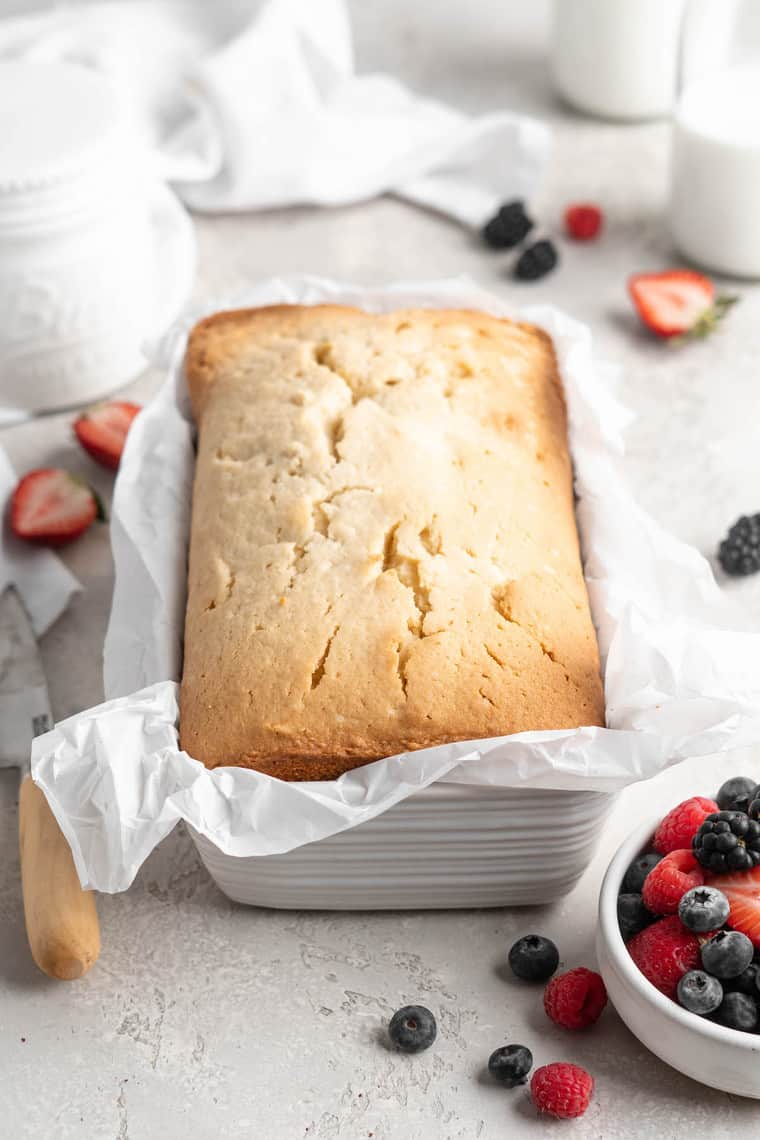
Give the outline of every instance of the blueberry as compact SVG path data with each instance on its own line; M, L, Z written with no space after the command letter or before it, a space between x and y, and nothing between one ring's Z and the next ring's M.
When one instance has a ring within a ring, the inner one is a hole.
M737 931L729 931L721 930L701 946L701 957L702 965L707 972L721 979L727 979L737 977L745 971L752 961L754 952L753 944L747 936Z
M683 975L678 984L677 991L678 1000L681 1006L693 1013L703 1016L717 1010L723 1000L724 994L720 981L716 978L700 970L692 970Z
M640 893L647 875L661 860L663 856L657 853L651 852L638 856L629 866L623 879L621 889L622 893Z
M435 1018L431 1011L425 1007L416 1005L409 1005L401 1008L395 1012L389 1023L389 1035L393 1044L403 1051L409 1053L417 1053L432 1045L437 1035L437 1027Z
M678 914L682 924L695 933L703 933L719 930L728 919L730 908L728 900L722 892L712 886L695 887L686 892L681 898L678 909Z
M760 994L760 965L754 960L742 973L733 978L725 980L724 987L726 991L746 993L757 998Z
M524 1083L533 1064L533 1057L531 1051L525 1046L512 1044L498 1048L491 1055L488 1062L488 1070L494 1077L506 1086L511 1088Z
M716 801L720 810L725 811L733 810L747 812L757 787L757 782L747 777L738 776L725 781L720 788L716 796Z
M508 958L511 969L516 976L527 981L545 981L554 974L559 963L559 954L556 946L550 939L536 935L529 935L521 938L511 947Z
M641 894L636 893L621 893L617 900L617 914L620 931L624 941L627 941L654 921L656 916L644 905Z
M714 1014L714 1020L727 1027L746 1032L755 1032L758 1026L758 1006L754 997L740 992L729 992L724 997L723 1001Z

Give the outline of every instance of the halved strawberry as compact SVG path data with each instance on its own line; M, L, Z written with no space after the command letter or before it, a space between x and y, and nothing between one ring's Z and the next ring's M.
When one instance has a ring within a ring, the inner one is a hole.
M138 405L123 401L115 401L94 406L84 413L73 423L74 431L80 443L95 460L103 465L112 469L118 468L127 434L133 420L141 409Z
M714 283L710 279L695 271L680 269L665 272L633 275L628 282L628 290L643 323L659 337L681 341L705 336L712 332L726 313L739 299L735 296L716 296Z
M51 545L60 545L80 536L96 518L105 519L105 513L101 500L93 489L80 478L61 469L43 468L31 471L21 479L14 491L11 502L11 527L15 534L24 539Z
M720 874L705 872L705 882L720 889L728 899L730 906L728 925L749 937L756 948L760 948L760 865L748 871Z

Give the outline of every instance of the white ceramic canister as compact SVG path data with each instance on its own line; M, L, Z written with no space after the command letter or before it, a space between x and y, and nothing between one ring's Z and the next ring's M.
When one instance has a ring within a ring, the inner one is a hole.
M152 174L149 161L122 116L117 96L105 76L73 63L0 61L0 407L3 411L40 412L91 402L115 390L146 367L141 345L164 330L186 301L194 274L195 244L191 221L171 191Z
M680 84L721 65L732 36L737 0L554 0L552 62L555 84L560 95L575 108L594 116L627 121L645 120L668 115L674 107Z
M670 113L676 97L682 29L687 0L554 0L553 70L556 87L564 99L578 109L596 116L628 120L653 118Z
M677 107L673 128L670 219L673 238L681 252L704 268L732 276L760 279L760 62L712 75L688 87Z

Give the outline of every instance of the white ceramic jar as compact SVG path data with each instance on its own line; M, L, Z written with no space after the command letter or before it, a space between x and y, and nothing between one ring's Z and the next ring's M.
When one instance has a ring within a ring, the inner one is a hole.
M131 134L114 91L104 76L76 64L10 61L0 64L0 408L35 413L98 400L135 376L145 365L142 344L165 329L187 299L194 271L195 251L192 223L173 193L150 173L148 161Z
M552 55L555 84L560 95L575 108L592 115L618 120L637 121L666 116L672 111L681 84L721 66L732 35L738 0L554 0L553 43Z
M553 51L553 70L556 87L564 99L579 110L598 116L626 120L646 119L668 114L676 98L682 28L687 0L554 0Z

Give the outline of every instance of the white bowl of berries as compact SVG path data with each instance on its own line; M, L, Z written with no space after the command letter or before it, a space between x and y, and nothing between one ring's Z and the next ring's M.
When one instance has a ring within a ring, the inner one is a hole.
M599 967L611 999L623 1021L649 1050L680 1072L706 1085L739 1095L760 1099L760 790L750 778L737 777L724 783L713 801L698 796L679 804L656 823L643 824L623 843L609 865L600 893L597 953Z

